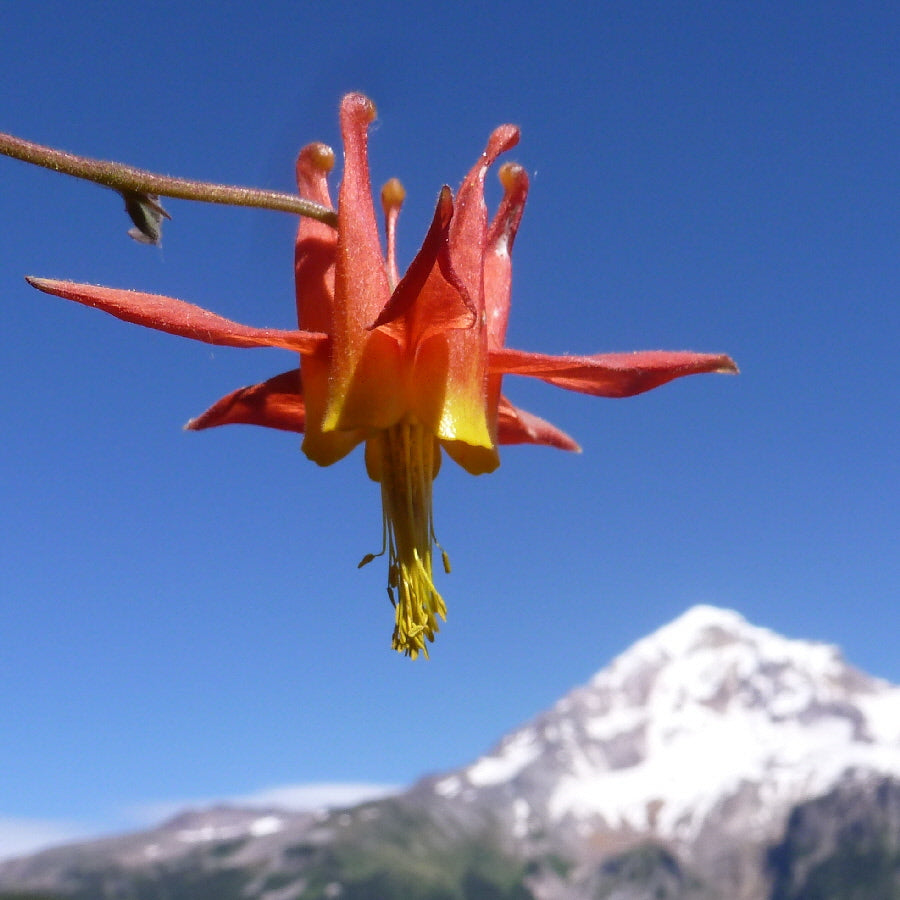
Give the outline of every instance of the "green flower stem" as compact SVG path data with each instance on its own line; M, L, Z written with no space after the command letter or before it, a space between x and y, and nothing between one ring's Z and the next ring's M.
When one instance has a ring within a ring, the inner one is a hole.
M337 216L335 212L315 203L287 193L202 182L160 175L114 162L91 159L30 142L12 135L0 132L0 154L100 184L120 192L139 193L218 204L259 208L287 212L310 217L333 227L337 227Z

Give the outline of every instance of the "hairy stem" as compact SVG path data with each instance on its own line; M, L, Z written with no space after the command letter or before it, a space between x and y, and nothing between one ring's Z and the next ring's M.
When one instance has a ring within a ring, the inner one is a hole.
M292 194L273 191L209 183L160 175L114 162L93 159L58 150L0 132L0 154L4 155L106 186L120 192L154 194L165 197L228 205L260 208L287 212L309 217L336 228L337 222L336 212Z

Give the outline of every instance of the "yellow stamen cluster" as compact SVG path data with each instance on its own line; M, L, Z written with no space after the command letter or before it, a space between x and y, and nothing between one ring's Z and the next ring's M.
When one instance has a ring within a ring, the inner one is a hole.
M404 420L369 439L366 449L367 466L370 476L381 483L385 541L384 551L389 553L388 593L395 610L396 621L392 642L392 648L415 659L420 652L428 656L426 642L432 642L439 628L438 617L446 619L446 607L433 582L432 567L433 549L437 544L433 530L432 484L440 465L440 446L434 435L417 422ZM442 551L444 567L449 573L449 561ZM360 565L372 560L375 555L368 555Z

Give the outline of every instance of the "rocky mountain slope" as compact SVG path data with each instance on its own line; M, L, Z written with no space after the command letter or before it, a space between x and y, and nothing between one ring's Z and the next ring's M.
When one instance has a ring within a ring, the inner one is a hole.
M78 898L265 898L271 900L334 898L479 898L553 900L668 898L755 900L809 897L890 897L882 891L900 880L900 689L851 668L834 647L784 638L725 610L700 605L630 648L583 686L575 689L468 766L418 783L397 797L318 814L216 808L186 814L150 832L60 848L0 865L0 891L42 891L46 896ZM852 884L855 893L809 893L813 886Z

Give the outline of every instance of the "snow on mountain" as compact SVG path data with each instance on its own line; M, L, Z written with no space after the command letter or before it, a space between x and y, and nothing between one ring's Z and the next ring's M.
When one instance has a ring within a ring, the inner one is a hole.
M699 605L627 650L583 687L573 690L537 719L507 736L493 751L462 770L434 782L433 789L440 797L473 800L487 790L511 803L514 831L526 835L529 822L573 827L583 836L599 830L649 834L684 845L693 843L713 821L753 839L769 836L794 804L827 792L849 770L900 776L900 689L849 667L836 647L784 637L750 624L734 611Z

